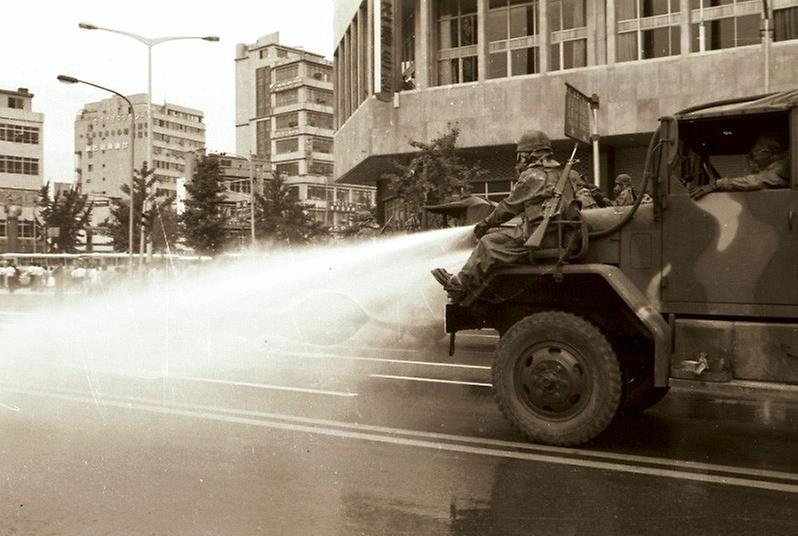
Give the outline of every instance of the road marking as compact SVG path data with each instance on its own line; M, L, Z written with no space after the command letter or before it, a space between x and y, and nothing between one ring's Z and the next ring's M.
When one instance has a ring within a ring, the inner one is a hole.
M344 397L358 397L358 393L347 392L295 387L282 386L270 384L263 384L246 382L223 380L186 376L172 375L167 378L172 379L205 383L239 386L256 388L268 390L277 390L306 393L311 394L335 396Z
M391 379L435 383L453 384L483 387L492 387L491 383L471 382L439 379L420 377L393 375L371 374L368 376L374 378Z
M789 493L798 493L798 485L781 482L772 482L741 477L699 473L674 469L632 465L623 463L564 457L553 455L557 450L580 453L579 449L560 449L556 447L541 448L537 445L517 444L530 450L550 450L553 454L540 454L532 452L521 452L484 446L499 441L387 428L388 435L375 434L372 429L379 427L327 421L350 429L344 430L311 424L312 419L284 416L289 422L270 420L268 414L222 408L222 413L215 413L219 408L189 404L174 403L172 408L159 402L120 396L117 400L105 398L103 404L112 407L183 416L236 424L240 424L344 438L470 454L579 467L583 468L659 477L713 484L752 488ZM681 463L693 466L688 469L724 472L740 475L760 476L782 480L798 480L795 474L707 464L694 464L672 460L620 455L616 454L626 462L641 458L649 463L664 465ZM84 395L64 394L50 390L20 387L4 387L5 391L83 403L93 403L92 399ZM453 438L463 442L476 443L480 446L463 445L429 440L440 437ZM591 457L599 457L608 453L580 451ZM426 436L425 440L397 437L397 433L407 436ZM304 421L309 424L297 424L291 420L298 422ZM513 442L499 442L513 445Z
M256 388L258 389L296 392L319 395L346 397L350 398L360 396L357 393L278 385L247 382L239 381L176 375L169 375L163 371L151 370L128 370L121 368L70 365L57 363L52 363L48 365L71 370L89 371L105 374L146 380L167 379L236 386Z
M365 356L355 356L327 353L305 352L297 352L287 351L285 352L279 352L279 355L286 356L307 357L317 359L335 359L361 361L378 362L415 365L454 368L460 368L482 370L490 370L491 366L477 365L471 365L456 363L446 363L423 361L396 359L371 357Z

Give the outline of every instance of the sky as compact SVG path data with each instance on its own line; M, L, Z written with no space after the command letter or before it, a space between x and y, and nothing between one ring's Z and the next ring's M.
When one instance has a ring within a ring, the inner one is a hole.
M25 86L34 94L33 110L44 114L44 181L70 181L74 180L74 118L84 104L108 98L110 94L83 84L69 85L58 82L56 76L63 74L98 84L128 95L147 92L147 49L145 45L129 37L103 31L78 29L79 21L149 37L217 35L221 40L217 43L195 40L168 42L153 47L153 103L169 102L201 110L205 113L206 145L209 151L235 152L235 48L238 43L253 44L259 37L279 30L281 44L298 47L333 58L333 0L264 0L257 2L230 0L217 4L178 0L139 0L126 4L122 2L75 0L59 2L33 0L24 2L11 2L3 6L4 27L0 37L0 89L12 90Z

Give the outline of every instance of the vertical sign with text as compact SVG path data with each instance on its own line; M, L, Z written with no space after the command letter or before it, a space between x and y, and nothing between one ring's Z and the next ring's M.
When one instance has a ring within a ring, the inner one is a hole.
M565 118L565 135L570 138L587 144L591 144L591 106L592 100L570 84L566 83Z

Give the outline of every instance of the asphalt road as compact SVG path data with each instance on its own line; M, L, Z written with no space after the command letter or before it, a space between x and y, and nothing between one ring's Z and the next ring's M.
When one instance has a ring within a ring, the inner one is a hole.
M120 366L93 354L75 359L27 356L7 367L0 388L0 535L167 535L278 535L695 534L798 534L798 404L765 396L742 400L678 390L641 417L616 421L600 438L579 449L565 449L528 444L508 427L492 401L489 368L494 338L479 334L460 338L457 356L447 358L445 344L422 347L405 340L374 346L362 343L334 348L265 340L231 353L153 368ZM0 341L14 334L0 328Z

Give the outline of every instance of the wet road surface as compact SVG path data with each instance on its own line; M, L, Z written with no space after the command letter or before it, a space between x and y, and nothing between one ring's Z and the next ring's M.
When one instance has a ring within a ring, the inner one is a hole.
M643 416L616 421L607 432L583 448L565 449L527 444L504 422L491 397L489 368L494 337L477 334L460 338L456 357L447 358L445 343L422 347L405 340L382 346L323 347L264 340L235 354L170 363L169 368L112 366L99 356L85 356L78 361L32 356L6 373L0 384L0 534L274 534L321 535L442 534L798 534L798 403L770 398L738 400L677 389Z

